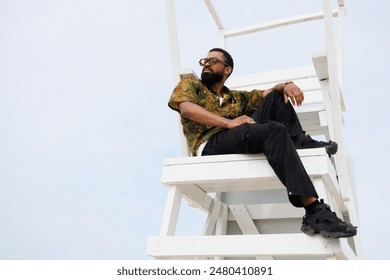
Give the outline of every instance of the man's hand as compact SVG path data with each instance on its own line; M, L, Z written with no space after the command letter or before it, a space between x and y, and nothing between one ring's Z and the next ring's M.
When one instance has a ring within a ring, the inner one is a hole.
M286 104L287 104L289 98L291 101L292 105L296 105L300 106L303 103L304 99L304 94L302 90L296 85L293 83L287 83L283 88L284 99Z
M234 119L229 120L227 127L228 129L232 129L240 126L244 124L254 124L255 122L251 117L244 115L241 116Z

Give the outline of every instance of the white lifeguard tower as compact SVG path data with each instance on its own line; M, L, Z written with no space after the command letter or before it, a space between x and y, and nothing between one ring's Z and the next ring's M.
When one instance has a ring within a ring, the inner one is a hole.
M164 160L161 182L169 189L159 237L150 235L147 248L147 254L158 259L362 259L362 250L358 233L355 237L335 239L324 238L319 235L309 236L300 231L304 209L294 208L288 201L284 186L279 181L263 154L251 155L225 155L201 157L189 157L186 140L181 137L183 157ZM325 46L323 52L312 54L312 64L242 76L231 76L227 85L231 89L269 88L278 83L292 80L305 91L305 104L296 109L303 127L308 134L315 135L336 141L340 145L337 154L330 159L324 149L297 150L303 163L318 192L339 216L355 225L359 225L350 161L344 154L343 141L343 112L345 108L342 90L342 68L345 7L343 0L322 0L322 11L231 29L225 29L215 8L212 0L203 0L216 24L220 47L229 50L226 44L228 38L314 21L323 21ZM190 236L176 236L175 231L182 199L187 200L190 205L207 213L203 231ZM182 77L194 75L194 71L183 68L180 64L179 46L176 28L174 0L166 0L174 81L175 85ZM334 22L337 17L337 33Z

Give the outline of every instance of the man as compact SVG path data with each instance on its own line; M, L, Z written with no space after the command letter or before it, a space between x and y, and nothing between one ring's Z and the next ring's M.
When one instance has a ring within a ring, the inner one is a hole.
M180 113L184 133L188 141L191 154L204 156L209 155L243 153L264 153L269 163L282 183L286 186L290 202L297 207L304 207L306 211L302 225L301 230L307 234L319 233L325 237L347 237L356 235L356 227L342 221L336 215L323 200L319 201L317 193L296 151L298 149L324 147L330 156L337 152L337 145L334 141L324 142L314 140L303 131L293 106L300 106L304 100L304 95L301 89L291 81L276 85L270 90L237 91L229 90L224 84L233 71L234 63L232 58L228 52L219 48L211 49L206 58L201 59L199 63L203 68L200 80L193 78L182 79L174 90L168 104L170 108Z

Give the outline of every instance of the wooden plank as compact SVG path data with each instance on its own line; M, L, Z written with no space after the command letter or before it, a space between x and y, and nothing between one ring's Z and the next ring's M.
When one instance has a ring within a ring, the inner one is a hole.
M245 205L232 205L228 207L235 218L235 219L239 227L243 234L260 234L252 218L248 212ZM268 260L275 259L271 256L256 256L255 258L259 260Z
M264 155L221 155L217 156L184 158L178 158L165 163L161 181L168 186L171 185L181 185L186 186L195 185L207 192L235 191L277 188L285 187L279 181ZM331 165L328 164L329 158L324 149L312 149L322 151L316 156L300 156L309 176L314 177L322 176ZM308 150L298 150L304 154Z
M179 74L180 64L180 56L178 38L176 24L176 18L175 13L174 0L166 0L166 10L168 22L169 47L171 53L172 71L173 75L174 83L178 83L180 78L178 74Z
M227 205L223 203L219 214L216 226L215 234L218 235L226 235L227 231L228 212L228 207Z
M277 234L255 235L238 235L216 236L197 236L174 237L172 236L164 237L150 236L148 242L147 255L160 258L202 257L211 257L215 256L232 257L248 257L265 256L284 257L299 256L303 258L316 257L329 257L334 255L334 251L341 252L340 243L347 241L342 239L327 239L318 235L310 236L300 233L296 234Z
M239 227L243 234L258 234L260 233L257 228L247 210L244 205L229 205L229 209L234 217Z
M222 202L220 200L214 199L212 203L211 209L207 217L202 235L209 235L213 234L220 211L222 206Z
M182 195L182 194L179 188L175 186L168 188L168 193L167 197L166 204L164 211L162 225L160 231L160 235L163 236L170 236L175 235L176 227L179 213Z
M180 68L179 73L181 79L186 78L194 78L199 79L199 78L193 69L181 69Z
M238 76L233 76L228 80L226 85L230 88L237 88L250 86L255 85L259 86L262 85L273 85L284 82L287 80L301 80L316 77L316 73L313 65L307 65L298 67L282 69L278 70L263 72L246 75ZM258 88L261 89L262 87Z
M317 13L312 13L304 15L293 17L277 20L259 24L249 26L241 28L233 29L225 31L225 37L227 38L244 35L252 33L281 27L289 25L301 23L315 20L319 20L324 18L323 12L315 12ZM337 17L338 11L336 9L332 14Z
M316 53L312 55L312 59L319 81L326 81L327 84L329 84L329 71L328 60L327 56L325 52L320 52L322 53ZM338 80L338 90L340 94L340 107L342 111L346 111L345 103L341 88L340 82ZM322 88L323 88L324 94L330 94L328 93L329 89L329 86L324 87L323 83L320 83ZM332 108L330 102L327 106L328 109Z
M322 52L320 53L316 53L312 55L312 59L317 76L320 81L329 79L328 65L327 62L326 52Z
M302 218L305 213L304 208L298 208L294 207L289 203L277 203L275 204L246 204L245 206L250 216L254 220L260 220L279 219ZM228 218L229 221L234 221L235 217L231 213ZM230 205L231 208L235 205Z
M182 165L191 164L195 165L198 164L210 163L231 162L243 162L252 161L265 160L266 158L264 154L260 153L258 154L231 154L210 156L198 157L184 157L166 158L164 161L164 166ZM327 155L325 149L321 148L315 149L301 149L296 151L301 158L305 157L309 157L322 156Z
M213 199L210 195L206 194L205 192L195 185L188 185L190 186L181 187L181 191L183 196L189 203L191 206L199 208L205 212L208 213L212 203Z
M340 189L339 184L336 178L336 174L334 170L333 169L334 174L330 174L324 173L322 176L322 181L325 185L327 190L335 201L338 207L343 214L347 213L348 211L346 204L349 200L349 198L343 196Z
M204 0L205 3L216 24L219 30L224 28L222 23L212 3L210 0Z

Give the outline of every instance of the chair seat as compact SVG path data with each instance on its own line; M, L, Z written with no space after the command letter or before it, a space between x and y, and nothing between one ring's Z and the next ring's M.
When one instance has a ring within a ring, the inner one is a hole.
M284 188L269 164L264 154L231 154L224 155L197 157L190 157L170 158L165 160L161 180L166 186L195 186L206 192L227 192L249 190L259 190L280 188ZM298 153L310 177L315 178L323 177L330 187L336 188L336 177L334 169L324 148L312 149L298 150Z

